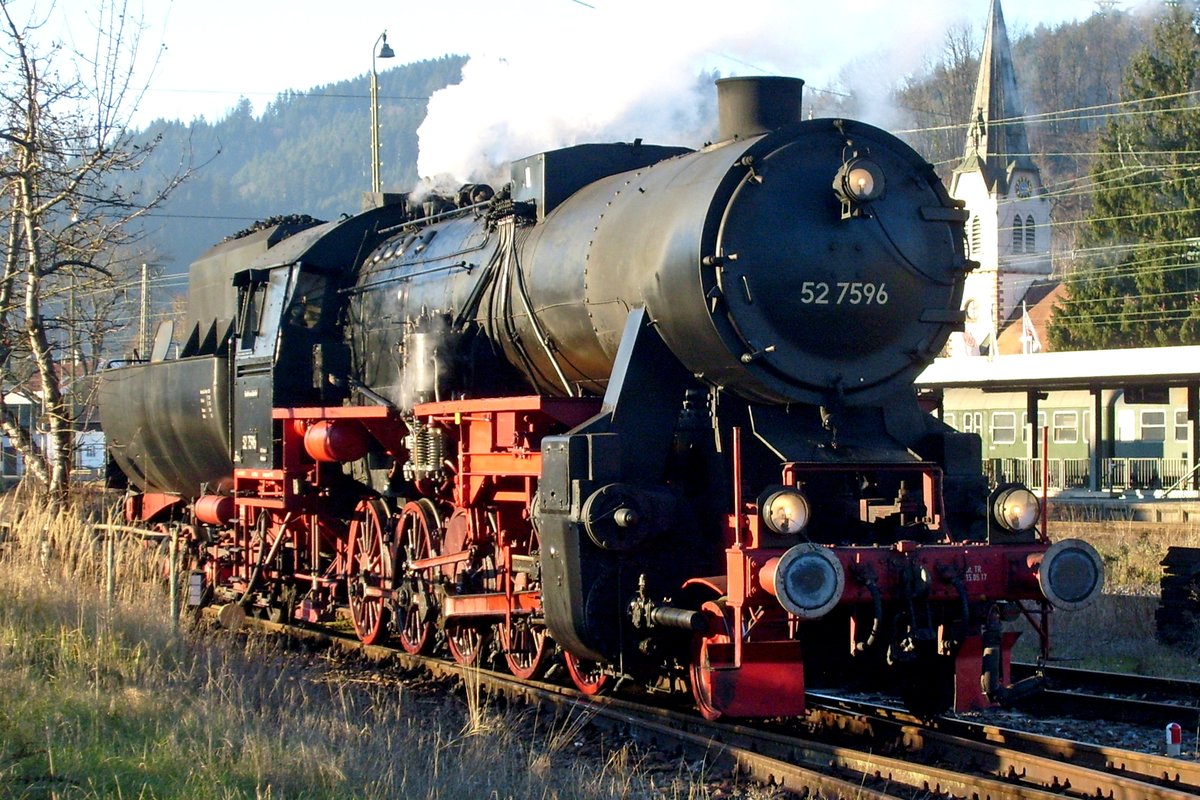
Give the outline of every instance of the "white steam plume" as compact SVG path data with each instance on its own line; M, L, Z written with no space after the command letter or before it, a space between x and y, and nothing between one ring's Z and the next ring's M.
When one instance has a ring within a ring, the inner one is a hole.
M486 48L476 47L459 84L437 92L430 101L428 115L420 130L419 175L437 184L450 185L474 181L505 182L508 162L534 153L585 142L644 139L647 143L698 146L715 134L715 89L699 82L702 73L717 70L723 75L788 75L804 78L811 87L832 86L845 64L865 60L879 65L878 83L889 85L919 67L923 56L939 45L948 26L973 12L986 19L986 3L928 0L898 25L893 3L869 0L838 4L799 3L786 0L745 0L739 4L709 0L592 0L592 7L560 0L523 5L511 24L496 25Z

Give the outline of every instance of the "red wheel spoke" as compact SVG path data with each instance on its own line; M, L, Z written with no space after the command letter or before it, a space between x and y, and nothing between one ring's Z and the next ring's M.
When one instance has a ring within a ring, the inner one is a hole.
M347 592L352 620L358 637L365 643L373 644L383 640L387 633L387 606L383 592L390 589L392 575L391 558L383 541L383 533L388 517L387 509L382 501L373 499L360 502L351 521L347 554Z
M564 652L564 660L569 674L574 684L579 691L588 696L596 696L606 693L612 685L611 676L603 671L602 665L597 662L585 660L569 652Z
M551 640L544 624L531 621L531 616L511 613L507 621L500 624L501 642L508 668L513 675L524 680L536 679L544 675L549 665L549 656L553 649ZM527 531L510 532L506 543L509 553L503 563L513 563L517 557L535 556L540 550L540 544L536 530L530 526ZM541 589L538 573L513 570L511 577L513 592L527 592ZM489 527L496 536L498 526L498 517L493 516L488 519Z
M447 627L447 643L452 656L457 663L467 666L479 663L486 639L485 633L478 627L460 624Z
M502 641L506 663L514 676L526 680L542 676L548 664L549 640L545 627L521 618L514 618L510 626L501 625Z
M409 503L402 510L397 526L397 567L401 575L397 605L399 636L402 648L413 655L429 651L432 640L433 615L432 577L427 570L419 570L410 566L415 562L430 558L437 553L434 544L440 525L434 505L428 499Z

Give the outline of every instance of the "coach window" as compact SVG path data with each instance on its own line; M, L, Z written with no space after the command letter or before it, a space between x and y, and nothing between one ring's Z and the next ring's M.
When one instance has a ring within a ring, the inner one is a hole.
M983 429L982 418L982 412L963 412L962 417L962 432L982 434Z
M947 425L951 427L955 427L955 412L948 411L943 413L943 422Z
M1078 413L1074 411L1054 411L1053 416L1053 442L1058 443L1076 443L1078 439Z
M1135 410L1132 408L1118 408L1116 416L1116 433L1117 441L1122 442L1130 442L1137 441L1136 421Z
M1021 443L1028 443L1028 416L1027 412L1023 412L1021 416ZM1038 430L1044 430L1046 426L1046 411L1038 411Z
M998 445L1006 445L1016 443L1016 412L994 412L991 416L991 443Z
M1141 415L1141 440L1146 441L1164 441L1166 432L1166 413L1162 410L1142 410Z

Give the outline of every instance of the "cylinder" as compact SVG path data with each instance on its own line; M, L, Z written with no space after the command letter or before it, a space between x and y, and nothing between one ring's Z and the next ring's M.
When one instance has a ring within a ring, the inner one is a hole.
M233 496L217 495L204 495L196 500L194 507L197 520L201 523L223 527L229 525L236 517L236 508Z
M705 383L753 402L863 407L888 401L931 362L959 321L967 267L963 233L966 216L918 153L891 134L852 120L799 120L800 81L793 79L727 81L729 130L771 131L670 158L574 187L541 222L525 227L504 221L490 234L483 219L458 217L439 222L425 250L408 249L366 277L357 316L364 321L381 314L426 325L432 309L445 309L477 330L483 344L466 371L464 360L444 362L447 385L495 380L511 385L510 366L541 394L603 394L608 388L631 309L644 308L665 345L688 371ZM870 215L844 219L832 182L855 152L867 154L889 189L871 203ZM394 345L367 325L364 354L379 365L374 387L399 405L402 379L389 352ZM570 148L545 155L542 168L555 175L592 167L593 152ZM428 342L408 341L410 365L420 372L419 353ZM478 253L463 250L463 242L481 242ZM380 245L380 253L393 253L395 241ZM422 375L418 386L427 391L430 376Z
M506 282L511 294L504 314L482 314L481 327L494 326L494 336L510 364L530 363L546 392L567 383L602 393L613 368L629 309L642 305L654 319L658 334L687 370L709 384L755 402L868 406L905 389L939 351L959 314L965 277L960 214L939 184L925 179L927 165L908 147L884 132L859 124L813 120L796 126L794 136L784 131L743 140L665 161L647 170L604 178L577 191L540 225L530 227L520 260L524 275ZM841 220L831 182L851 136L888 177L889 193L872 204L872 219ZM534 329L525 307L544 309ZM587 264L587 269L565 270L563 264Z
M707 618L703 612L687 609L662 606L650 609L649 620L654 626L671 627L701 633L707 632L708 628Z
M348 462L358 460L366 455L369 442L368 434L361 424L352 420L321 420L309 428L304 437L305 450L313 459L323 462Z
M802 122L802 93L804 81L797 78L773 76L725 78L716 82L718 99L719 139L746 138Z

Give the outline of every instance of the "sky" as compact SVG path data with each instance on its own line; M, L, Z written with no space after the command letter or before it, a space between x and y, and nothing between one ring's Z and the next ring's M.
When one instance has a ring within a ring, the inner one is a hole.
M724 75L776 74L803 77L811 88L836 87L843 69L852 62L873 64L887 80L915 71L938 49L949 27L968 23L981 31L991 0L843 0L837 3L800 0L440 0L425 2L273 0L124 0L144 26L138 57L149 86L132 119L142 125L156 118L219 120L245 96L259 113L277 94L352 78L369 72L379 35L385 30L397 58L378 61L381 103L388 103L387 66L455 53L472 56L463 84L435 95L421 137L421 175L447 173L467 180L470 167L459 153L500 140L510 141L513 153L488 153L491 162L588 139L634 138L690 144L675 137L697 128L688 106L674 101L693 89L700 70L718 70ZM95 39L95 0L9 0L12 8L44 12L46 35L60 36L67 46L85 51ZM1097 7L1094 0L1002 0L1010 35L1091 15ZM478 132L472 142L450 134L470 125Z

